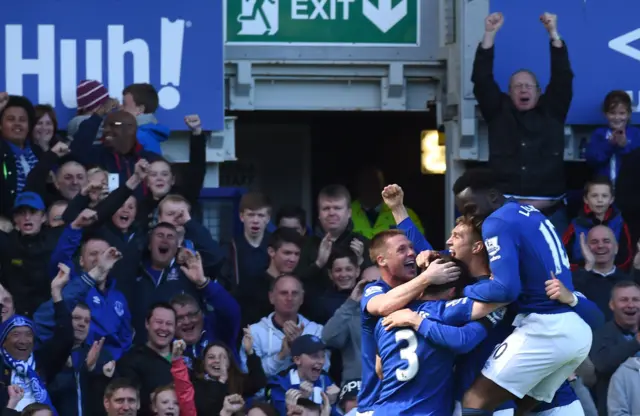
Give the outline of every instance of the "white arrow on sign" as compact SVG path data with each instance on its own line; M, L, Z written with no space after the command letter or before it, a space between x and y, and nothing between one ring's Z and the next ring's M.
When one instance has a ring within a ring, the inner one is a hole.
M633 47L629 45L631 43L640 39L640 28L633 31L627 33L612 40L610 40L608 44L609 48L633 59L640 61L640 50Z
M392 0L379 0L378 7L374 6L371 2L371 0L363 0L363 15L384 33L386 33L404 18L408 12L407 0L403 0L393 8L392 4Z

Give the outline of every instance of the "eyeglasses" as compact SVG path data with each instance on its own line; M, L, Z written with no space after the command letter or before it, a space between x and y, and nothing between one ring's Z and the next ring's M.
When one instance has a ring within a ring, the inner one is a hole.
M536 86L538 85L532 84L516 83L518 84L512 84L512 88L518 90L532 90L538 87Z
M201 311L198 308L198 310L190 312L184 315L177 316L176 319L177 322L189 321L194 319L197 318Z

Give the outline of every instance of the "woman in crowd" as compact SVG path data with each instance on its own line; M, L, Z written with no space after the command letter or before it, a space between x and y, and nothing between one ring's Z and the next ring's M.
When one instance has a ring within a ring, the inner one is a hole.
M48 151L59 140L56 136L58 125L57 119L54 108L49 105L43 105L42 104L34 106L35 116L35 125L33 131L33 142L43 151Z
M242 397L250 397L254 395L266 386L267 380L262 367L261 359L254 353L252 337L246 328L242 346L247 354L248 374L243 374L238 365L231 350L222 343L216 342L208 345L203 352L202 361L202 367L192 379L195 390L195 400L198 414L218 414L222 410L226 396L235 395Z

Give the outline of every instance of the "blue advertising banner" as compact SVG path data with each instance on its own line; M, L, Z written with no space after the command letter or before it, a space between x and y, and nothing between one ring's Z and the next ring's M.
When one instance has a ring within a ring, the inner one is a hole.
M549 82L549 47L547 33L538 18L546 11L558 15L558 26L560 34L567 44L574 73L574 96L567 124L599 124L605 121L601 111L603 99L608 92L615 89L627 91L631 96L635 106L639 105L640 83L640 19L640 2L632 0L535 0L491 0L491 11L501 11L505 17L505 22L497 37L496 46L495 77L499 84L506 90L510 75L518 69L527 68L537 74L543 87ZM640 122L640 117L636 108L633 119L635 123Z
M200 114L205 129L224 130L224 82L222 1L196 0L184 1L162 0L113 0L108 2L92 0L49 0L34 2L29 6L9 7L0 14L0 30L5 34L0 44L0 91L27 96L35 103L54 105L62 129L76 113L76 87L81 80L90 79L102 81L114 98L122 100L122 90L131 83L151 83L159 91L160 105L157 115L159 121L173 129L186 129L183 119L188 114Z

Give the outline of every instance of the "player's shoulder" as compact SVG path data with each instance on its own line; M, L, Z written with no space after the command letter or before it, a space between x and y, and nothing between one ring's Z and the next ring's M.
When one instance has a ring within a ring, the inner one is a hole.
M433 301L425 301L418 304L415 311L423 317L431 320L440 321L442 317L443 312L447 305L447 301L441 300L437 300Z
M378 280L370 283L365 286L363 293L363 297L366 298L378 293L384 293L389 290L389 286L382 280Z

